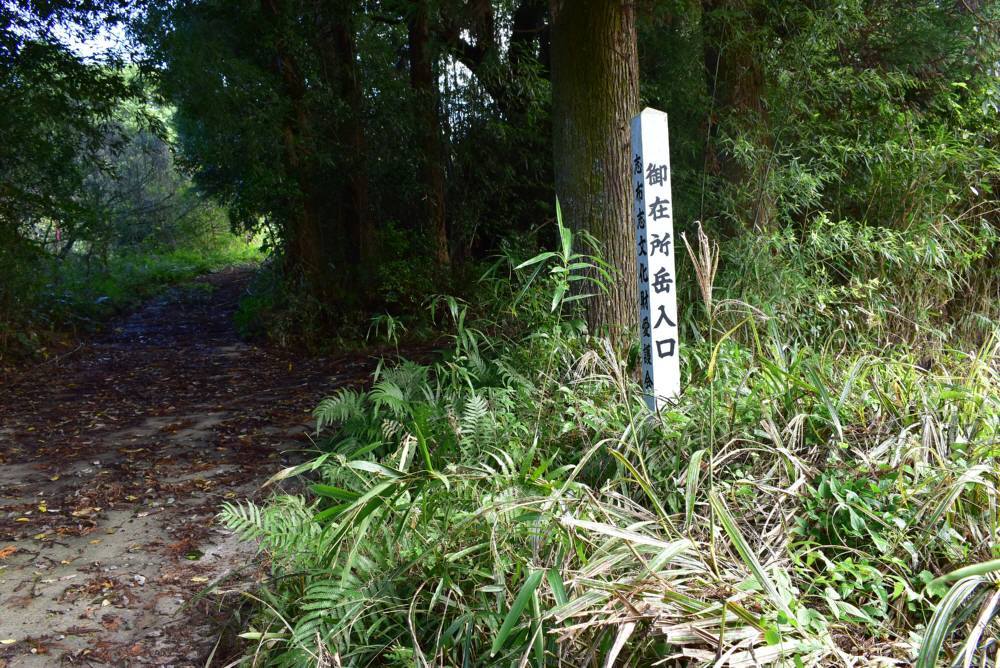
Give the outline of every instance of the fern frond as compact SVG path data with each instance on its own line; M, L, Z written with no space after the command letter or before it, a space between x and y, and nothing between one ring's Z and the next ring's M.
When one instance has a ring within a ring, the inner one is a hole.
M362 417L364 413L364 396L360 393L351 389L343 388L333 395L322 400L313 412L318 431L322 430L329 425L343 423L353 418Z
M460 424L461 435L464 441L470 445L477 445L482 430L483 422L487 419L490 407L484 396L472 393L465 402L461 413Z
M225 502L219 514L219 518L224 525L236 533L241 540L248 541L260 539L266 533L260 508L251 501L238 502Z
M386 409L396 417L402 417L407 411L408 402L403 390L397 383L390 379L386 379L377 383L370 392L369 396L376 410L379 411Z

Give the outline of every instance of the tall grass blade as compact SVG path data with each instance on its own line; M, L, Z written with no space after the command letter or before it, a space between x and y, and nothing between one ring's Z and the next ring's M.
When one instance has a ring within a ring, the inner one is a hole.
M944 643L951 631L954 620L978 587L985 582L983 578L978 576L972 576L958 580L941 601L935 611L927 627L920 648L915 668L935 668Z
M685 492L685 531L690 529L693 516L699 479L701 462L705 453L705 449L698 449L692 456L689 462L686 473Z
M710 503L724 530L732 542L739 555L776 606L786 617L789 622L795 623L795 618L775 583L766 572L755 554L736 524L735 520L722 500L713 491L710 495Z
M526 579L510 608L492 645L490 655L494 656L499 652L515 627L521 614L544 576L545 570L535 570Z
M975 576L980 577L998 570L1000 570L1000 559L996 559L971 565L954 570L933 580L931 584L941 584Z

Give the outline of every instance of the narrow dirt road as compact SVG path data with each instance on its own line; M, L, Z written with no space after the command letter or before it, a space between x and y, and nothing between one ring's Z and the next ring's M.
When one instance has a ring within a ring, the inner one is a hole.
M264 479L308 449L309 412L320 397L339 385L363 378L369 363L359 355L318 360L298 357L240 341L231 318L250 274L233 270L214 274L156 300L70 354L0 381L0 667L66 665L204 665L217 640L218 620L232 615L231 600L191 599L208 584L226 575L235 588L255 577L254 548L240 543L213 519L223 501L256 495Z

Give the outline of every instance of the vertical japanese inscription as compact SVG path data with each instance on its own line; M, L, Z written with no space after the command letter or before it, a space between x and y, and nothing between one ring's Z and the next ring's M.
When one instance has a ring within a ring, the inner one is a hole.
M639 301L641 380L647 404L652 410L680 394L679 344L675 281L673 221L672 217L668 126L666 113L647 108L631 121L632 175L635 196L634 221L636 228Z

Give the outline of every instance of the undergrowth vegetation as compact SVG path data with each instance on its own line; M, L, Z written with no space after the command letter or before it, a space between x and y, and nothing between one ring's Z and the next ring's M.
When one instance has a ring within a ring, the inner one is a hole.
M136 69L110 57L80 58L57 36L58 16L69 22L75 11L58 3L41 7L13 4L0 8L0 96L6 112L0 126L0 363L48 353L56 340L99 326L108 316L132 306L167 286L219 267L261 260L260 243L233 234L224 203L207 196L192 180L189 169L178 156L174 109L157 101L153 90ZM78 29L86 31L96 7L80 8Z
M344 389L322 401L315 411L319 450L309 462L278 473L270 483L304 477L308 486L263 503L229 503L222 512L224 522L267 554L273 574L255 593L244 658L251 665L521 666L526 665L937 665L938 660L970 665L996 653L993 635L1000 591L990 573L999 568L996 458L1000 428L1000 345L995 332L970 349L857 346L806 345L807 336L785 334L785 323L748 302L711 297L717 248L702 235L689 254L698 274L703 309L690 309L683 355L685 389L679 400L653 415L647 410L630 361L636 355L587 334L577 311L579 291L567 289L598 261L574 252L572 234L560 227L561 249L521 264L506 258L483 277L478 305L440 296L431 308L450 319L451 345L433 365L406 361L380 364L367 390Z
M44 354L49 344L63 332L81 333L100 327L110 316L137 305L165 288L221 268L243 265L256 265L262 260L258 245L231 234L226 227L204 230L176 245L147 245L115 251L102 258L96 258L84 253L52 257L42 253L34 253L21 259L22 265L15 288L0 296L10 300L0 315L0 358Z

